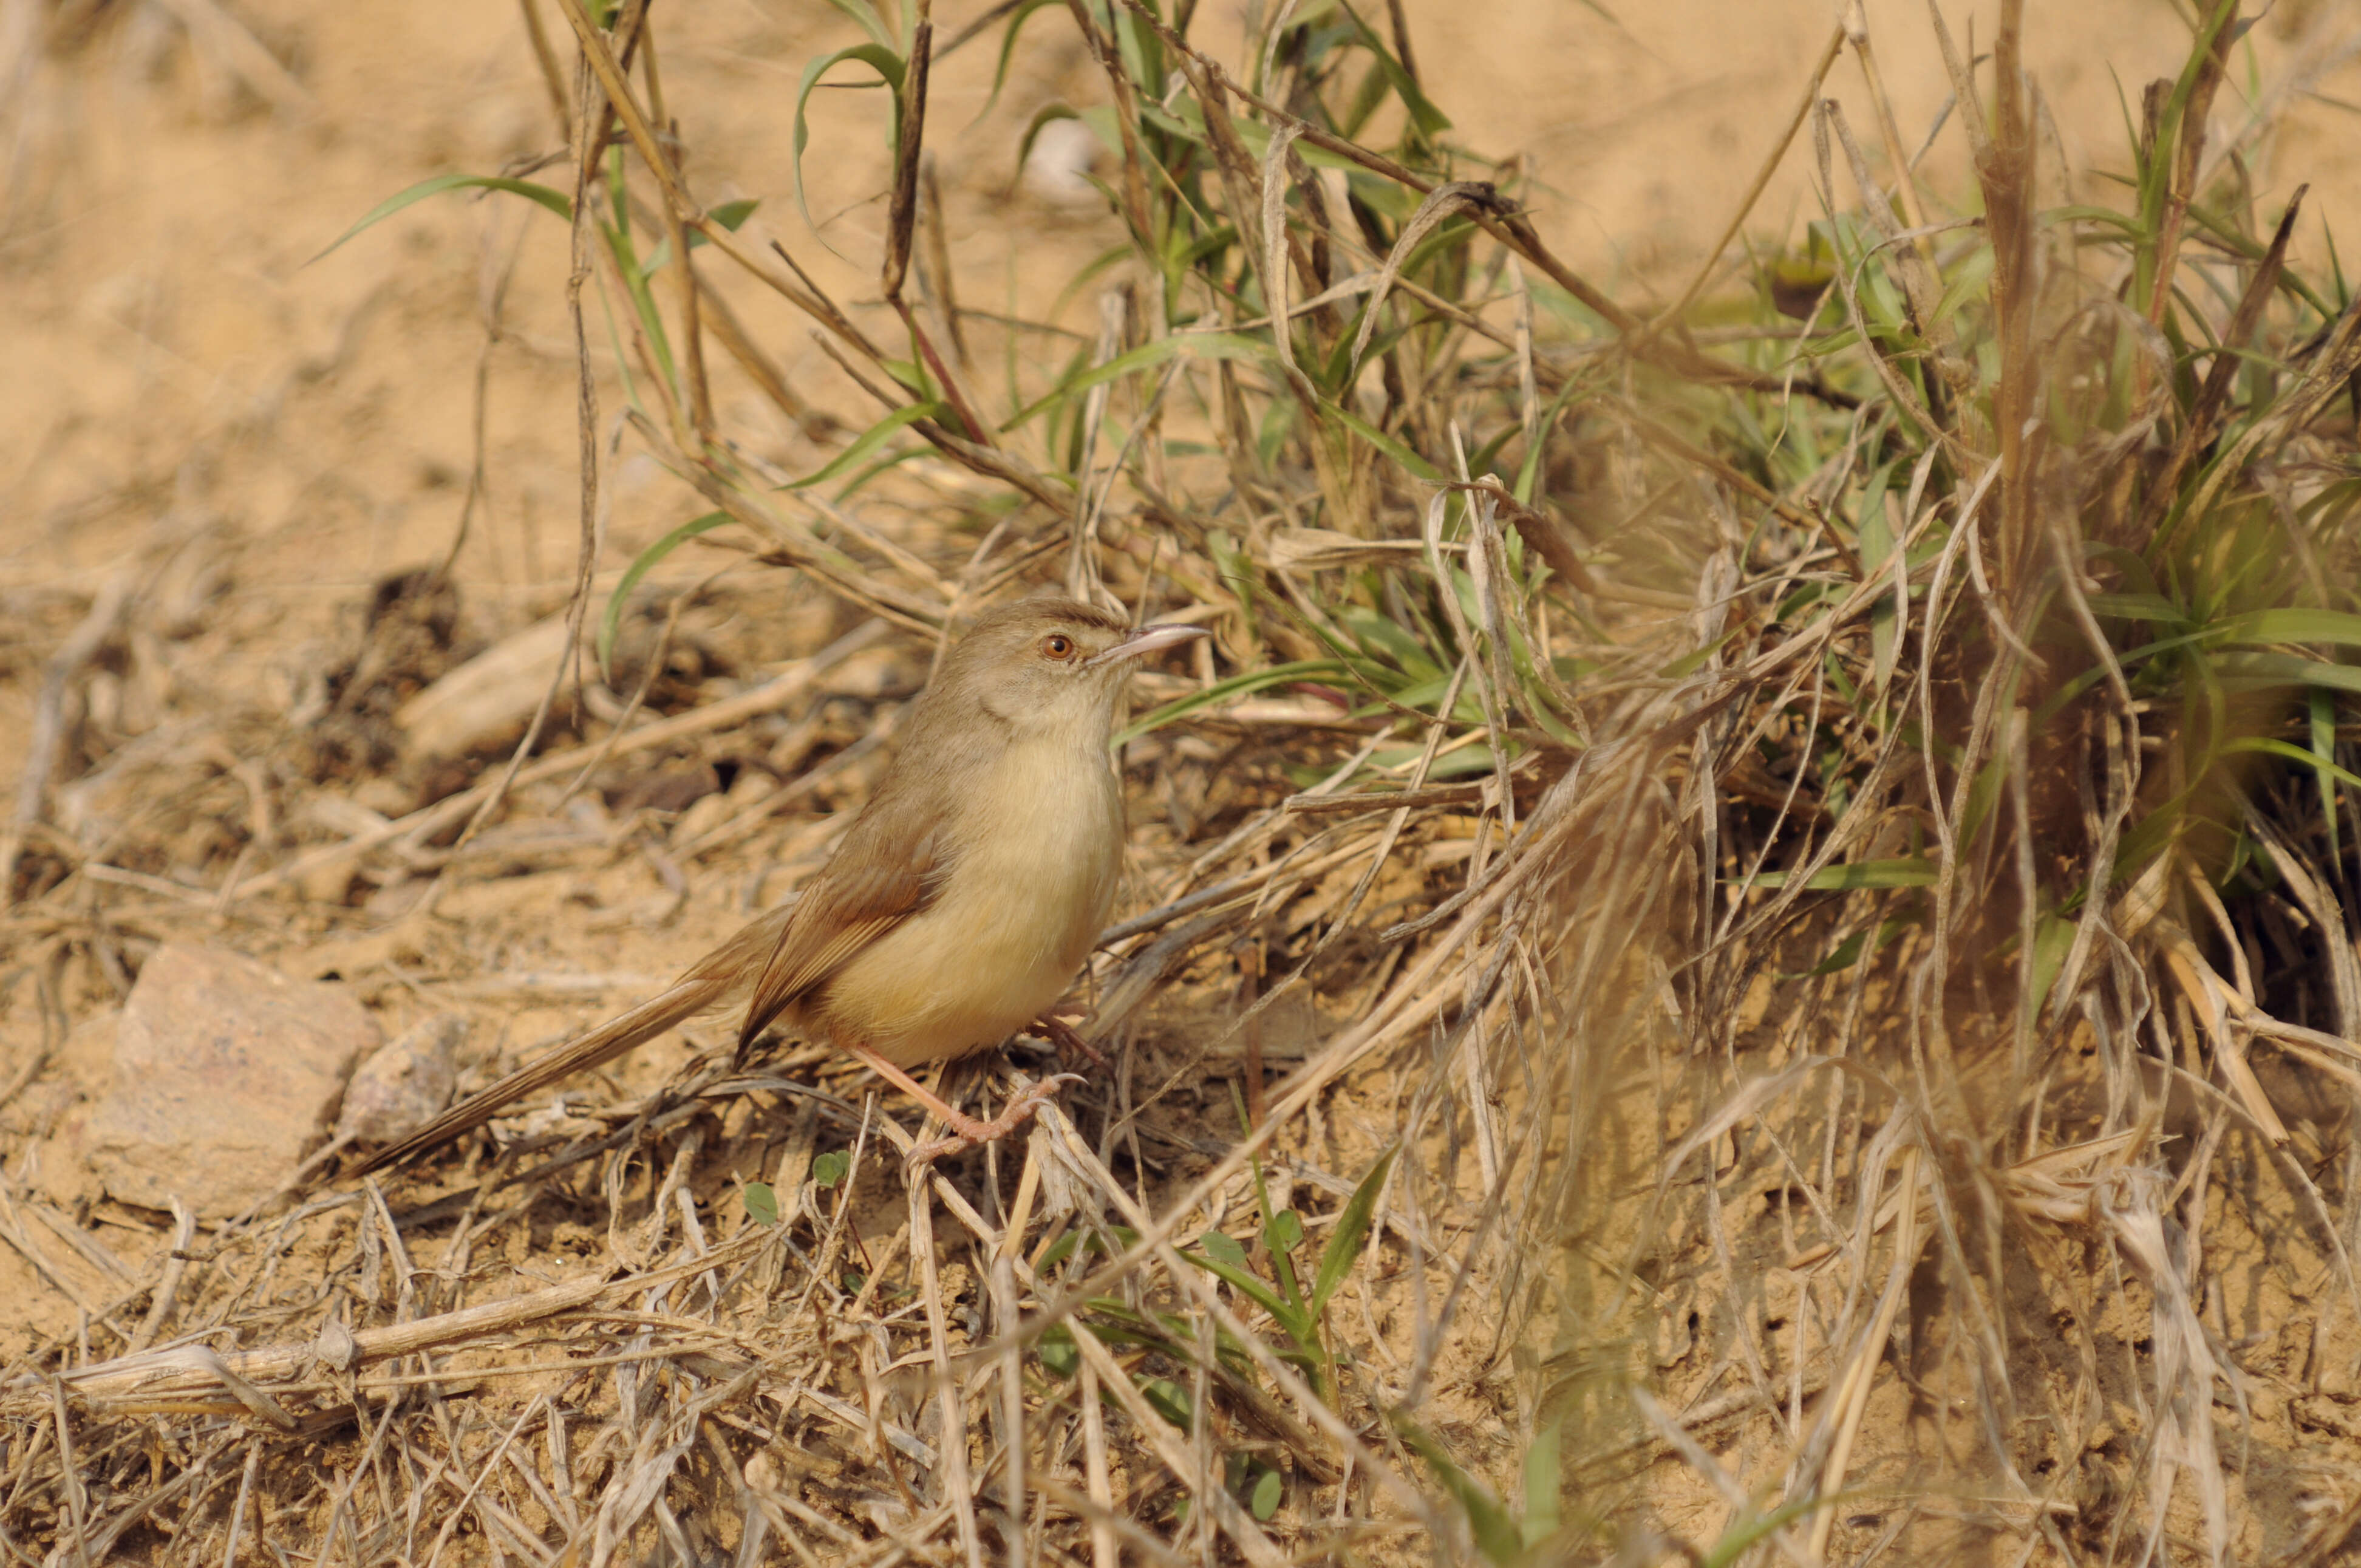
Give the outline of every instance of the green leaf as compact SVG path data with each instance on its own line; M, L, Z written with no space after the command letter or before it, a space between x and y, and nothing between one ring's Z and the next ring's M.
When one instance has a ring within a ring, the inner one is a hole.
M599 232L613 257L657 374L677 398L680 387L668 334L648 283L649 269L640 262L627 222L622 193L622 149L619 147L611 150L609 184L615 196L616 220L599 225Z
M419 182L389 198L365 214L335 241L313 257L310 261L321 259L368 227L411 205L434 195L462 189L499 190L528 197L570 223L573 213L569 197L549 186L504 177L445 174Z
M1317 1318L1350 1272L1360 1255L1372 1224L1375 1204L1382 1190L1398 1149L1389 1147L1356 1188L1340 1213L1316 1272L1310 1305L1312 1317Z
M811 1168L812 1178L817 1187L824 1190L835 1187L846 1178L851 1165L851 1154L847 1151L838 1150L820 1155L814 1159Z
M1528 1550L1556 1534L1562 1526L1561 1421L1554 1421L1538 1431L1523 1464L1523 1517L1520 1534Z
M1245 1267L1248 1259L1244 1246L1233 1237L1223 1232L1209 1230L1201 1236L1199 1245L1207 1256L1235 1267Z
M1274 1469L1266 1469L1255 1485L1249 1502L1250 1511L1257 1521L1268 1522L1275 1513L1283 1497L1284 1482L1280 1473Z
M1004 433L1017 429L1051 406L1101 385L1160 365L1178 357L1220 360L1276 360L1276 350L1268 343L1235 333L1177 333L1117 356L1073 377L1005 422L999 429Z
M760 208L760 198L737 198L719 203L708 210L707 215L725 229L734 233ZM700 236L691 236L689 242L691 248L708 242Z
M1401 466L1414 477L1429 484L1446 483L1444 474L1406 444L1384 433L1356 414L1337 405L1323 403L1323 413L1338 421L1352 432Z
M992 112L1005 85L1019 32L1025 22L1034 12L1049 5L1056 4L1058 0L1022 0L1009 19L1003 36L994 71L992 88L984 104L970 126L979 122ZM1016 167L1023 169L1023 159L1021 154Z
M1275 1252L1290 1252L1303 1243L1304 1232L1301 1217L1292 1208L1280 1211L1273 1216L1265 1229L1265 1243Z
M2361 790L2361 777L2333 762L2323 751L2304 749L2276 739L2249 737L2230 740L2220 748L2223 753L2261 753L2283 758L2316 771L2324 782L2331 780Z
M1152 1408L1172 1425L1185 1431L1191 1430L1192 1407L1187 1389L1170 1379L1156 1377L1136 1379L1139 1391Z
M2307 694L2310 751L2312 758L2332 864L2340 859L2338 817L2335 808L2335 773L2341 772L2332 761L2335 740L2335 703L2332 694L2315 687Z
M878 45L890 48L897 41L884 25L879 12L857 0L829 0L829 4L862 27Z
M889 146L899 142L899 96L906 68L903 58L889 47L877 27L872 25L871 31L880 41L849 47L812 60L804 70L797 89L793 124L791 169L798 209L807 225L812 223L801 174L802 158L809 139L807 113L808 99L826 72L840 63L854 60L869 65L897 96ZM860 15L847 0L834 0L848 14Z
M1805 886L1813 891L1844 891L1925 887L1936 884L1939 868L1925 858L1900 858L1861 861L1825 867L1809 878ZM1766 872L1755 879L1757 887L1776 888L1785 886L1787 872Z
M1872 932L1866 929L1858 931L1839 944L1828 956L1807 971L1782 976L1786 979L1817 978L1850 968L1860 960L1865 949L1872 954L1881 949L1905 928L1918 922L1912 917L1884 920Z
M2361 667L2278 653L2248 653L2226 656L2219 660L2216 669L2224 685L2245 688L2295 685L2361 692Z
M1288 683L1350 674L1350 667L1337 659L1298 662L1232 676L1150 712L1116 734L1111 744L1118 749L1130 741L1174 721L1236 696Z
M609 598L603 611L596 645L597 655L603 678L608 674L613 643L618 632L620 616L631 590L645 576L646 573L686 542L729 523L731 520L727 512L716 511L702 515L671 531L635 557Z
M2138 224L2131 216L2105 207L2083 204L2068 204L2046 210L2040 216L2044 225L2078 222L2096 223L2114 228L2126 236L2138 233Z
M1062 1380L1074 1377L1080 1364L1080 1351L1068 1326L1060 1322L1044 1332L1038 1343L1038 1352L1044 1365Z
M1348 5L1343 8L1358 36L1362 45L1374 58L1379 71L1403 104L1421 135L1431 142L1453 124L1423 93L1400 62L1386 49L1375 32Z
M2077 930L2076 923L2057 914L2045 914L2039 917L2035 938L2033 982L2030 992L2037 1011L2047 999L2070 953Z
M1301 1343L1310 1342L1312 1325L1270 1286L1240 1264L1234 1264L1197 1253L1184 1252L1180 1255L1193 1265L1234 1286L1271 1315L1290 1336Z
M898 432L922 420L935 418L947 411L938 402L922 402L897 409L863 432L854 442L817 472L782 488L788 490L797 490L823 483L858 466Z
M1347 603L1338 607L1334 617L1367 653L1392 661L1406 675L1431 680L1442 677L1444 663L1413 634L1389 617L1364 606Z
M1565 384L1537 423L1535 439L1523 456L1513 491L1516 500L1528 507L1533 506L1542 461L1548 444L1548 441L1566 406L1586 385L1583 377L1569 376Z
M1466 1514L1477 1547L1486 1558L1501 1568L1510 1568L1523 1557L1524 1544L1521 1525L1486 1486L1453 1463L1437 1442L1408 1420L1397 1416L1391 1419L1403 1443L1422 1457L1444 1488Z
M769 1185L758 1181L744 1185L742 1199L746 1212L754 1222L766 1226L775 1225L779 1220L779 1209L775 1192Z
M2322 609L2283 609L2263 610L2237 617L2225 623L2229 641L2246 644L2325 644L2346 647L2361 647L2361 615Z
M1750 1507L1742 1510L1711 1548L1697 1559L1698 1568L1732 1568L1753 1545L1791 1523L1805 1518L1825 1507L1831 1507L1842 1500L1842 1494L1824 1497L1811 1497L1784 1506L1766 1515L1755 1515Z
M708 210L706 214L728 231L736 232L760 205L759 199L742 198L723 203ZM640 265L640 276L644 279L659 273L672 260L671 243L667 235ZM712 243L700 232L692 228L686 233L687 247L692 250Z

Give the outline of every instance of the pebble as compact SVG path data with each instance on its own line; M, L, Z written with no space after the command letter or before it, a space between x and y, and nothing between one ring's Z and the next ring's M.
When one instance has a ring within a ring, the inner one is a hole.
M128 1204L163 1210L176 1195L202 1218L231 1217L280 1190L326 1131L355 1061L379 1043L377 1026L357 999L343 986L298 981L241 954L191 943L167 942L146 963L115 1028L113 1080L84 1127L81 1145L90 1172L109 1194Z

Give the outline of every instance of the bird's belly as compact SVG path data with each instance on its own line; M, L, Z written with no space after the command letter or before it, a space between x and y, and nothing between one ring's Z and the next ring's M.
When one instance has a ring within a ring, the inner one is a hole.
M1111 909L1119 877L1122 848L1121 801L1108 769L1081 773L1069 765L1026 768L1021 756L996 784L1010 809L995 814L994 831L967 847L952 874L929 906L877 940L829 979L815 1010L829 1033L862 1043L904 1067L946 1059L999 1043L1057 1001L1074 981Z

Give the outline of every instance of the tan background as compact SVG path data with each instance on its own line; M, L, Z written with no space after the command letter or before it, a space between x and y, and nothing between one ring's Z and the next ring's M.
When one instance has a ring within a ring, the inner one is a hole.
M324 618L379 573L439 554L458 518L488 285L515 244L523 249L489 365L489 509L460 565L472 612L496 631L544 609L566 576L575 523L573 396L563 301L564 227L520 201L444 198L412 208L322 261L305 262L381 197L432 173L489 170L557 143L516 7L499 4L364 6L304 0L233 0L232 11L289 71L278 79L212 27L192 35L173 16L209 15L190 1L112 7L82 42L39 49L40 0L0 0L5 196L0 231L7 374L0 378L0 589L86 593L159 530L211 525L239 541L233 611L287 621L285 667L208 673L283 704ZM1789 113L1833 20L1827 0L1518 0L1483 6L1411 0L1416 60L1465 146L1535 160L1542 226L1580 269L1632 299L1679 286ZM858 35L828 5L720 0L664 9L663 68L699 197L762 196L763 225L852 302L872 292L884 163L879 93L825 90L815 102L809 203L839 259L801 222L791 194L789 119L803 62ZM1122 237L1110 218L1047 206L1016 188L1016 138L1044 102L1095 103L1100 82L1056 8L1032 18L1009 89L983 119L996 38L988 35L940 64L932 120L967 302L1044 311L1076 269ZM2284 110L2277 130L2246 146L2267 215L2300 178L2313 181L2312 210L2360 251L2361 9L2323 0L2281 0L2241 48L2216 134L2243 132L2258 101ZM2033 0L2031 63L2090 194L2126 163L2118 96L2176 63L2188 30L2168 0ZM1920 5L1875 0L1867 12L1908 144L1918 143L1948 92ZM728 281L800 391L822 405L860 411L801 322L739 279ZM692 512L692 498L624 447L604 565ZM726 373L719 394L738 428L767 433L774 460L804 470L822 454ZM1794 233L1811 214L1806 137L1756 212L1757 230ZM1965 191L1963 141L1947 127L1927 165L1939 190ZM1829 79L1866 142L1875 142L1850 58ZM21 731L33 683L0 682L0 734ZM1983 47L1995 7L1952 3L1951 27ZM1235 39L1242 19L1231 0L1208 0L1201 35ZM0 647L20 672L43 651L0 631ZM2307 221L2298 251L2317 264L2323 228ZM1091 325L1088 296L1068 307L1069 325ZM945 5L943 38L976 7Z

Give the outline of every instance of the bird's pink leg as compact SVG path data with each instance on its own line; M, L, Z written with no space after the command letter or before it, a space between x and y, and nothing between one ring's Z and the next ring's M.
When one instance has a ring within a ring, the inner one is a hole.
M1052 1013L1044 1013L1027 1027L1027 1032L1038 1035L1051 1043L1063 1057L1078 1057L1103 1069L1110 1065L1109 1058L1069 1024Z
M921 1164L1009 1135L1029 1121L1040 1105L1054 1098L1059 1085L1067 1080L1082 1081L1080 1075L1061 1074L1042 1080L1015 1097L997 1117L986 1123L957 1111L902 1069L863 1045L843 1044L842 1048L919 1102L950 1128L954 1135L918 1146L910 1156L911 1162Z

